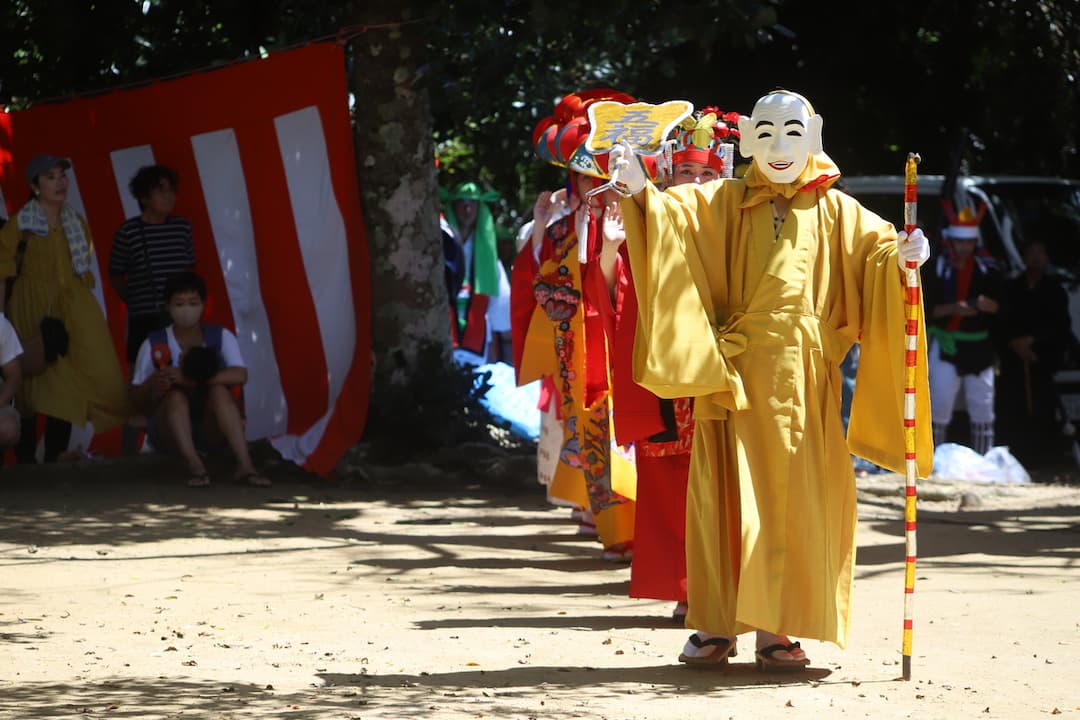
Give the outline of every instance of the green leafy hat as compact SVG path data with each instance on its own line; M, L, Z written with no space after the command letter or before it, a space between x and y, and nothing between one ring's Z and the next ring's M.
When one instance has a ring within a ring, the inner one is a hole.
M497 241L494 222L488 203L497 201L499 197L495 191L483 191L474 181L459 184L453 191L440 189L444 215L456 234L460 235L460 224L454 211L453 203L457 200L473 200L479 203L476 225L474 229L473 262L473 292L496 297L499 293L499 286Z
M444 188L440 188L440 197L445 205L459 199L468 200L474 200L484 203L495 202L499 199L499 195L494 191L484 191L475 182L466 182L459 184L454 190L448 190Z

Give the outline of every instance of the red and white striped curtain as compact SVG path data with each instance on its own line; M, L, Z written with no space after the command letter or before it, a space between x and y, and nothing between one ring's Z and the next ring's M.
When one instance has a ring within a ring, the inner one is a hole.
M138 167L159 162L179 172L177 212L193 224L198 271L206 280L210 297L206 318L235 330L250 375L245 394L248 439L269 438L282 455L314 472L328 473L362 432L368 404L371 359L369 260L360 207L342 47L324 42L257 60L142 87L0 115L0 213L14 214L30 194L24 172L29 159L41 152L71 159L69 202L88 219L95 243L99 301L105 311L121 358L125 310L118 297L101 283L115 229L139 210L127 187Z

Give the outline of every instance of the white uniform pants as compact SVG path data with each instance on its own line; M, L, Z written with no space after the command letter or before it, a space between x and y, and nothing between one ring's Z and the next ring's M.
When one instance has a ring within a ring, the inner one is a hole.
M939 344L936 338L931 340L929 351L928 364L932 419L935 432L935 443L939 444L944 441L945 430L951 421L959 393L963 388L966 407L971 423L972 445L978 451L984 453L993 445L994 404L994 370L992 366L976 374L959 375L954 364L942 359Z
M988 367L978 374L958 375L956 365L941 358L939 342L932 338L929 351L928 367L933 423L948 425L953 415L958 394L963 388L967 412L973 423L994 423L994 374L993 367Z

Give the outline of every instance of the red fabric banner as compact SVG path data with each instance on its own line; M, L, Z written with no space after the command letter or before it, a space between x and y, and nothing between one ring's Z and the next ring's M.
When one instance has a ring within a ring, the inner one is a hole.
M315 472L329 473L345 450L360 438L367 412L371 361L369 258L360 205L342 47L324 43L138 88L51 104L0 116L0 187L8 215L14 214L29 195L24 168L35 154L46 153L71 159L69 202L87 218L94 238L100 280L105 278L113 233L125 219L139 212L126 187L138 166L157 162L177 170L180 179L176 213L192 222L198 271L205 278L210 298L206 318L235 330L250 373L245 393L249 439L270 438L282 454ZM121 359L125 324L123 304L109 287L101 297Z

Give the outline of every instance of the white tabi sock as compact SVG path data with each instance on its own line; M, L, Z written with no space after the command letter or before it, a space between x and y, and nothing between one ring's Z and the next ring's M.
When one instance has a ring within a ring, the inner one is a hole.
M717 649L713 646L706 646L698 648L688 639L684 645L683 654L688 657L703 657L709 655ZM713 634L698 630L694 633L700 641L704 641L722 636L717 634Z

